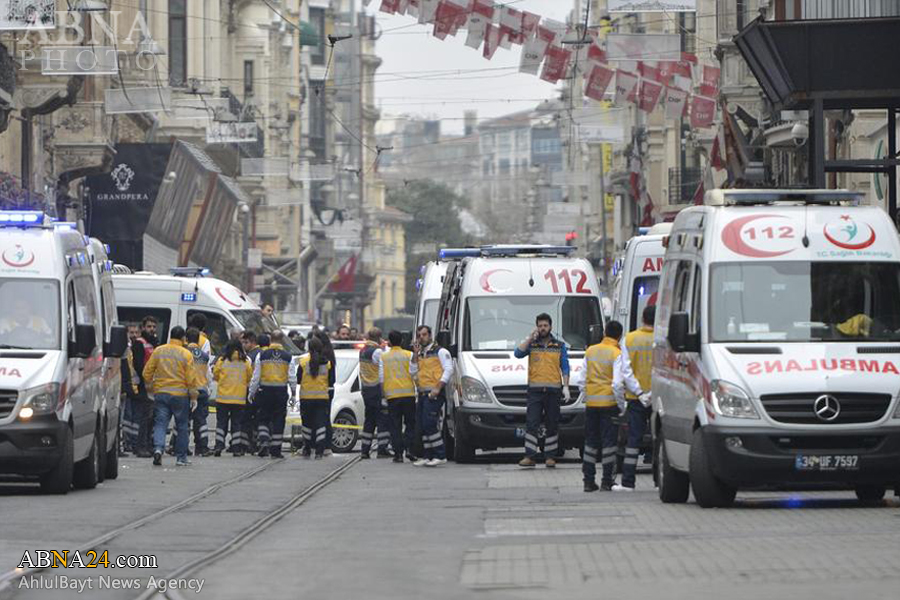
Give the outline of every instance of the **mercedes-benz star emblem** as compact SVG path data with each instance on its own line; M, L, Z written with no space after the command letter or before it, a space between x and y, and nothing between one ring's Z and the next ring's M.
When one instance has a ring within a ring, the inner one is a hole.
M814 402L814 412L819 419L826 422L831 422L838 418L841 408L839 401L834 396L828 395L821 395Z

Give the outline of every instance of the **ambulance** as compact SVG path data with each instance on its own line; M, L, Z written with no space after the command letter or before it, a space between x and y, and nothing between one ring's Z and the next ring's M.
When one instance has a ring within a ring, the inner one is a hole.
M101 278L92 261L91 241L71 227L61 227L44 213L28 211L0 211L0 474L18 474L37 478L44 492L64 494L72 487L91 489L108 474L107 460L118 453L114 435L118 424L118 398L110 399L104 384L105 362L121 359L127 347L126 329L113 325L106 331L97 300L95 282Z
M417 301L415 320L416 327L427 325L431 327L433 331L437 331L437 324L438 306L440 301L444 280L449 263L478 253L477 249L471 248L446 248L440 250L438 260L428 262L420 268L420 276L416 283L419 294Z
M242 291L229 283L211 276L209 269L189 267L171 269L170 274L164 275L148 272L133 273L126 267L117 264L113 280L117 298L119 320L123 323L140 324L144 317L153 315L158 321L158 336L162 344L167 339L169 331L176 325L186 328L191 317L199 312L207 318L205 333L209 338L213 354L218 355L232 336L248 330L258 333L271 333L279 328L274 320L263 317L258 304ZM286 337L283 345L294 355L301 353Z
M641 235L631 238L626 244L623 257L614 264L616 280L611 318L621 321L627 333L640 327L642 313L645 307L656 303L660 275L662 271L665 253L663 241L673 226L669 223L655 225Z
M553 319L553 333L568 345L572 376L581 365L585 350L591 339L591 326L602 326L598 280L588 260L572 256L575 247L500 245L466 250L468 255L448 264L438 311L438 342L450 351L455 367L453 379L447 390L447 406L444 430L448 451L459 463L473 460L476 449L493 450L505 447L524 448L528 358L516 359L512 352L534 329L536 315L547 312ZM581 448L583 441L584 405L578 389L571 385L571 400L562 405L559 435L561 448Z
M706 194L704 206L691 207L678 214L668 240L655 327L652 393L655 475L662 502L686 502L690 489L701 507L724 507L733 503L737 490L767 488L791 490L810 488L852 489L863 503L877 502L900 482L900 244L895 226L882 208L859 205L860 194L833 190L714 190Z

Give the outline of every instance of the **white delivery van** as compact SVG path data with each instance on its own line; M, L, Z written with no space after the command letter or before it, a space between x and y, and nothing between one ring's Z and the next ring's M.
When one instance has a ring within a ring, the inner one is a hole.
M206 332L214 355L219 353L233 334L249 330L258 334L274 332L278 327L274 320L263 317L257 304L246 294L229 283L209 276L208 269L190 268L173 268L170 275L161 275L145 272L129 273L127 267L117 265L113 278L120 322L139 324L145 316L154 316L159 322L158 336L161 343L166 341L171 327L180 326L187 328L189 319L196 313L203 313L207 319ZM295 355L301 352L286 338L284 346Z
M615 264L616 274L613 308L611 318L622 323L627 333L640 327L643 309L649 305L655 305L657 301L658 287L663 265L665 252L663 241L671 229L672 223L656 224L644 234L633 237L626 243L624 254Z
M118 424L118 396L110 403L103 383L105 358L114 361L122 357L128 344L125 328L111 327L107 336L97 303L90 241L72 228L59 227L48 217L40 212L0 211L0 472L39 477L43 491L65 494L73 484L80 488L92 488L108 474L106 463L110 455L117 456L117 445L106 434L116 431Z
M585 350L590 341L592 325L602 325L598 281L588 260L570 256L575 247L531 246L487 246L469 251L470 256L449 264L440 303L438 341L449 350L454 359L454 379L448 387L445 432L448 449L459 463L473 460L476 449L519 448L524 446L528 359L516 359L512 352L534 329L536 315L547 312L553 318L553 334L568 344L571 374L580 368ZM561 448L581 448L583 440L584 406L578 389L571 386L572 400L562 406L559 434Z
M652 394L654 406L655 474L663 502L685 502L690 488L702 507L730 505L737 489L825 487L854 490L861 501L876 501L900 481L900 240L889 216L878 207L856 206L857 194L841 191L716 190L707 193L704 206L691 207L678 214L668 244L655 329Z

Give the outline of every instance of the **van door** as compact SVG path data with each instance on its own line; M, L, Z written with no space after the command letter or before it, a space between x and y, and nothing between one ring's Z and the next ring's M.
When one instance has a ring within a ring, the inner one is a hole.
M96 418L96 410L99 403L102 349L98 347L89 359L69 359L67 369L73 419L76 462L84 458L90 451ZM97 311L92 277L88 271L79 271L72 274L67 283L67 307L69 314L68 338L74 345L75 339L75 325L92 325L96 328L101 329L101 322Z
M669 400L666 404L668 418L666 424L668 438L685 444L690 442L695 411L697 403L702 397L702 387L699 378L699 354L683 352L674 354L673 374L669 379ZM683 312L689 315L691 334L700 331L700 311L702 295L702 275L700 267L691 260L680 260L676 267L671 313Z
M104 397L106 401L107 417L107 442L110 444L114 443L119 417L121 385L121 359L103 356L102 386ZM101 279L100 296L100 311L102 320L103 342L109 342L111 329L118 322L116 312L115 299L111 280L108 276Z

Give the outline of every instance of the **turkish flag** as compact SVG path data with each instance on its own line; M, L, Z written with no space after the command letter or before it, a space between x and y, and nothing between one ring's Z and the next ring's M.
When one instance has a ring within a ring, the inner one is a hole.
M358 255L352 255L339 270L329 287L329 290L336 293L352 293L355 289L355 279L358 260Z
M603 101L607 89L615 73L613 70L603 65L597 64L593 68L587 81L584 94L588 97L598 101Z
M541 79L555 84L557 81L565 76L571 57L573 51L556 46L550 45L547 50L546 57L541 75Z
M700 96L696 96L692 98L690 118L692 128L703 128L712 126L715 114L715 109L716 105L714 100Z

